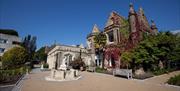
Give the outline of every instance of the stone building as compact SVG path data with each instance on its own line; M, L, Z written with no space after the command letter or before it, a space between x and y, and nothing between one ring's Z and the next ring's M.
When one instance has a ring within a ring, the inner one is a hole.
M51 48L50 49L52 50L48 50L50 51L46 53L48 53L47 56L48 54L47 58L47 62L49 65L49 69L54 69L52 68L59 69L62 63L63 62L65 61L67 67L68 67L70 62L75 60L76 58L81 57L83 62L86 64L84 65L91 65L91 61L92 61L91 55L89 51L81 45L80 46L76 46L60 45L55 45ZM47 51L47 48L46 49Z
M133 4L130 4L129 7L129 12L128 19L120 15L114 11L111 13L103 30L104 31L99 31L97 25L95 25L92 31L87 37L87 42L88 48L92 53L92 55L94 62L97 64L95 65L102 66L98 64L102 64L102 57L97 57L99 56L95 53L94 42L94 36L99 33L102 32L107 36L107 41L106 46L112 45L123 44L125 45L124 49L129 50L127 49L131 49L143 39L143 34L152 35L156 35L158 31L156 26L154 22L155 21L151 21L151 27L150 25L148 22L148 21L142 8L139 8L139 10L137 13L134 9ZM113 67L112 60L115 60L112 58L109 60L105 60L107 59L103 60L108 63L108 66ZM126 32L127 34L127 35L125 34ZM117 61L121 59L116 60ZM126 28L125 30L123 29Z
M67 65L68 66L69 66L69 62L72 61L80 55L80 51L81 52L83 61L84 61L86 65L90 65L95 63L96 66L98 66L102 67L103 56L101 55L97 55L95 47L94 38L97 34L101 33L101 32L105 34L107 38L106 46L124 44L124 49L127 50L131 49L143 39L143 34L154 35L156 35L158 31L154 21L151 21L151 26L150 26L142 8L139 8L139 10L137 13L134 9L133 5L131 3L129 7L129 12L128 19L127 19L114 11L112 12L108 18L107 22L102 32L100 30L95 23L91 33L87 35L87 48L85 48L81 46L74 46L58 45L54 45L46 50L47 55L48 53L47 62L49 65L50 70L51 69L54 68L59 68L63 60L64 61L65 61ZM111 59L104 59L104 64L106 64L105 66L111 67L115 67L116 65L117 64L112 62L116 61L116 62L120 60L121 59L116 59L112 57L109 58ZM108 51L108 49L103 50L106 51ZM113 49L115 52L116 50L115 48L115 50ZM127 32L127 36L126 34Z
M21 42L20 38L16 35L9 34L1 32L0 33L0 55L1 57L4 53L5 52L11 48L16 46ZM7 31L5 30L0 30L1 31Z

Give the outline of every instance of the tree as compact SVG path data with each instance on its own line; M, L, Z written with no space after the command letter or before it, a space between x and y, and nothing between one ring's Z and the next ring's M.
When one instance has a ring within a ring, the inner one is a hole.
M29 35L25 37L22 43L22 46L27 50L29 57L28 56L28 61L32 61L33 59L34 54L36 49L36 42L37 38L35 36L31 37L31 35Z
M174 35L176 36L175 45L174 49L173 49L171 54L172 54L170 57L171 60L172 58L172 61L176 63L180 63L180 35L179 37L180 32L179 34Z
M15 47L5 52L3 56L2 57L2 65L4 69L9 69L16 68L21 66L27 61L28 55L27 51L22 47L18 46L19 47Z
M167 68L171 67L170 66L170 62L173 60L172 57L175 52L175 48L177 48L176 44L177 45L176 41L177 37L173 34L169 32L160 32L157 37L158 42L157 45L158 49L159 47L159 52L157 56L158 57L161 62L162 60L163 65Z
M45 52L45 47L41 47L40 49L35 52L35 58L38 60L42 61L46 61L47 57L47 54Z
M154 36L150 36L150 35L145 37L144 40L143 40L134 48L132 52L133 56L132 61L133 59L136 65L136 68L138 68L142 66L145 70L157 68L170 68L171 63L174 62L177 64L179 64L180 48L180 43L178 38L179 38L178 36L173 34L169 32L161 32L157 34L159 35Z
M104 33L101 33L97 34L94 38L95 50L96 48L97 55L99 55L100 56L101 54L103 59L102 60L102 68L104 68L104 46L105 48L107 38L105 34Z
M101 33L97 34L94 38L95 48L102 48L106 45L106 41L107 39L105 34L104 33Z
M120 65L125 65L127 68L127 70L130 64L131 61L132 63L132 56L133 56L131 52L125 52L121 54L121 60L122 64Z
M158 52L159 49L157 47L157 41L155 36L149 36L151 35L144 37L144 41L143 39L135 49L134 54L134 59L136 60L135 63L137 63L138 66L144 66L142 67L146 70L152 66L152 62L153 64L157 59L158 61L158 57L155 55L159 54L159 50Z

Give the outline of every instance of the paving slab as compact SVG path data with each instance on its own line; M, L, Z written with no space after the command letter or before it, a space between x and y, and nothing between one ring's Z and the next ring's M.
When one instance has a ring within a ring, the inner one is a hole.
M132 80L124 79L126 78L115 77L111 75L97 73L85 72L81 72L82 78L78 80L74 81L60 82L46 81L44 78L49 75L50 75L50 72L45 71L47 72L42 72L30 74L27 80L24 81L21 91L180 91L180 88L165 85L161 85L154 83L150 83L142 81Z

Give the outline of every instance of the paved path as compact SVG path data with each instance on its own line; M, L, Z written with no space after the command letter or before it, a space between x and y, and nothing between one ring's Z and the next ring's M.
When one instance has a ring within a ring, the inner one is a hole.
M28 75L26 74L21 78L14 84L10 85L0 86L0 91L21 91L22 86L24 82L24 80L27 80L28 79ZM31 73L33 74L37 73L36 74L41 72L39 68L36 68L32 70Z
M159 84L165 84L169 78L174 76L180 74L180 71L175 71L170 73L157 76L147 79L144 80L145 82Z
M128 80L124 78L116 77L114 77L110 75L96 73L84 72L80 73L82 74L82 78L80 80L63 82L57 82L47 81L43 78L51 73L49 72L42 72L38 73L33 73L29 75L29 79L25 80L23 85L21 91L180 91L180 88L164 85L160 85L155 83L153 84L149 84L150 79L146 81L132 80Z

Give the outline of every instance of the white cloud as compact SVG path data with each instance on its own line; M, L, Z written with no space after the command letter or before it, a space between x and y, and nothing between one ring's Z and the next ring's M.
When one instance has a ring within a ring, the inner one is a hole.
M177 34L175 33L180 33L180 29L171 31L172 33Z

